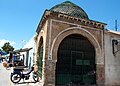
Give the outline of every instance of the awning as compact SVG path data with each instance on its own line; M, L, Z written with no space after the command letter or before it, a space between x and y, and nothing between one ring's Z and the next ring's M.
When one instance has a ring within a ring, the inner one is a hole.
M0 52L1 55L7 55L7 52Z

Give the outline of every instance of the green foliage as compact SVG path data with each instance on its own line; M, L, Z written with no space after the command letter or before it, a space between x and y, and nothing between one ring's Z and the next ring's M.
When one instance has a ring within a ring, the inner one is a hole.
M1 47L2 49L2 51L4 51L8 53L10 52L8 51L13 51L14 50L13 46L11 46L9 42L7 42Z

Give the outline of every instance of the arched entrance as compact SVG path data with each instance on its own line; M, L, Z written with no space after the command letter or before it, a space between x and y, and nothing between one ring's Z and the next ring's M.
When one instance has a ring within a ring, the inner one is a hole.
M95 51L94 47L89 40L85 37L81 35L73 34L71 35L70 35L64 38L60 44L58 50L57 56L56 71L55 78L56 76L56 82L55 82L57 86L61 85L74 84L78 85L79 84L96 84L96 75L95 71L96 73L95 56Z
M42 63L43 57L43 38L41 37L40 39L39 52L38 65L38 74L42 79L42 69L43 61Z

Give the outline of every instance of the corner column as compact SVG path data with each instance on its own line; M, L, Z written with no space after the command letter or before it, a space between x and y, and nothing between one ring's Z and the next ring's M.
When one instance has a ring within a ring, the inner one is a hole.
M55 86L55 72L56 64L56 60L46 60L44 61L43 62L43 69L42 82L42 86Z

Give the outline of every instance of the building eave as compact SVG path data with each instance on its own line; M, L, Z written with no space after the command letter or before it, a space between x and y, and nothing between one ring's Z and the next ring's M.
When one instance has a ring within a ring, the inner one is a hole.
M72 19L70 20L74 20L84 23L85 26L90 26L91 25L95 28L97 28L104 29L107 24L105 23L100 22L88 19L90 20L87 19L84 19L75 17L69 16L65 14L59 13L58 16L58 18L62 17L60 18L65 18L69 20Z
M28 51L32 49L32 47L30 48L19 49L12 52L24 52Z
M112 30L108 30L108 33L119 35L120 35L120 32Z
M51 12L46 9L44 12L42 17L38 25L36 32L39 33L39 31L40 31L42 26L45 22L47 18L50 14L50 13Z
M52 11L48 10L45 10L45 11L41 19L37 28L36 32L39 33L46 20L47 20L49 16L53 16L55 14L59 20L59 18L64 18L64 19L77 21L81 23L83 23L83 25L88 26L95 28L104 29L107 24L105 23L100 22L88 19L84 19L70 16L66 14Z

